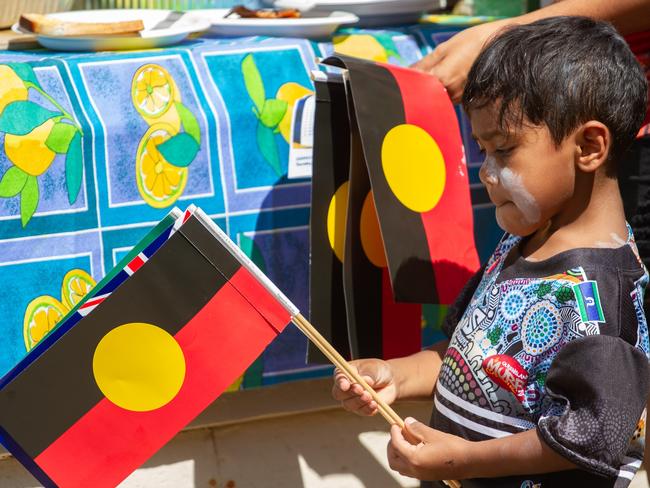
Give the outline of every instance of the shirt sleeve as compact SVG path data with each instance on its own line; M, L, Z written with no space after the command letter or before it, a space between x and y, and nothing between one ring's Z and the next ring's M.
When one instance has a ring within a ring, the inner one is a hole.
M583 469L608 477L616 477L646 403L650 382L648 359L642 351L618 337L602 335L593 335L572 341L563 347L554 359L546 379L546 388L549 400L538 422L538 431L542 438L551 448Z
M458 323L462 317L474 294L483 276L485 267L483 266L471 277L460 292L453 304L449 306L441 327L444 334L449 338L451 338Z

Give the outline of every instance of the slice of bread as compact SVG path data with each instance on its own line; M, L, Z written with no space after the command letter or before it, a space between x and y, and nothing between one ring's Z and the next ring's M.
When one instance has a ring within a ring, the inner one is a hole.
M131 34L139 32L144 29L144 23L140 20L100 23L88 22L74 22L62 21L45 15L35 14L21 14L19 21L19 25L23 28L31 32L38 34L56 36L110 35Z

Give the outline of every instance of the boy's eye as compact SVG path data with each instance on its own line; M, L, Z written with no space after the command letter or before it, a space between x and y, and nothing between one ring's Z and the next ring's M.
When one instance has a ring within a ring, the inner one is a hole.
M497 148L495 151L495 155L498 157L502 158L506 158L511 155L514 149L514 147L509 147L511 148Z

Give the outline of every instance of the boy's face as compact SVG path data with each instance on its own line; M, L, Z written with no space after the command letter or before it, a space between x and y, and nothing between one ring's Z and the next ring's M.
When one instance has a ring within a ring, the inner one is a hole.
M524 123L521 128L505 133L496 124L498 113L493 105L471 111L470 118L474 137L485 154L485 160L481 167L479 175L489 194L491 200L496 206L496 218L499 226L509 233L522 236L530 235L543 226L554 216L560 212L573 194L575 174L574 160L576 147L572 142L572 137L567 137L559 147L555 145L546 126L537 127Z

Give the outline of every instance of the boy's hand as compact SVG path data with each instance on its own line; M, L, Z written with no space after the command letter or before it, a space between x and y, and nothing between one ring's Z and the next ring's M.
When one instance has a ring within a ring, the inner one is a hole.
M341 402L343 408L359 415L371 416L376 414L378 410L377 404L370 395L360 384L352 382L342 371L336 369L334 373L334 384L332 390L333 398ZM349 362L350 364L377 393L387 404L393 403L397 397L397 386L395 382L392 368L388 362L378 359L364 359Z
M433 429L408 417L405 421L405 428L408 438L418 439L420 443L414 444L409 441L400 427L396 425L391 426L391 438L387 450L389 464L391 468L403 475L423 480L461 479L464 466L467 461L465 457L469 441L462 438Z

